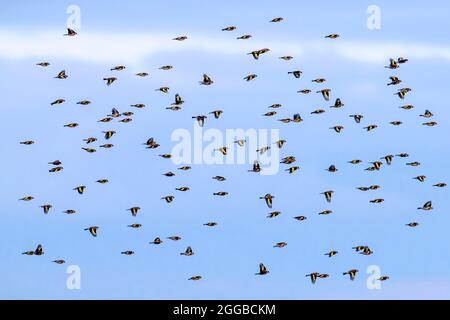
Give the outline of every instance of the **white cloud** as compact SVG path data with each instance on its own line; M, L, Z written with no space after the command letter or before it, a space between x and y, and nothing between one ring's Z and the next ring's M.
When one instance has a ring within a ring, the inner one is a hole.
M154 33L81 33L74 37L63 37L61 32L39 31L29 33L10 31L0 31L0 59L61 59L78 60L96 63L117 63L138 64L151 55L182 51L199 51L216 54L239 55L260 48L269 47L275 55L288 55L299 56L332 55L351 61L363 63L385 63L389 57L404 56L415 60L424 59L437 61L450 62L450 47L435 45L409 43L372 43L342 40L304 41L273 40L269 38L265 41L246 40L240 41L236 40L234 36L230 37L203 35L189 35L189 39L181 43L171 40L173 35Z
M450 62L450 47L440 46L436 45L418 44L414 43L410 44L406 43L364 43L348 42L350 43L338 44L335 49L337 54L343 57L354 61L374 63L380 63L385 62L390 58L405 57L416 60L430 60Z

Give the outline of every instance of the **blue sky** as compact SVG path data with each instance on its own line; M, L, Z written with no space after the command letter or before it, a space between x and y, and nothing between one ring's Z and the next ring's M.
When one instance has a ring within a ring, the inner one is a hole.
M134 1L133 5L107 1L39 2L5 3L0 14L0 86L2 90L1 161L1 251L2 255L0 297L6 299L412 299L450 298L450 257L445 245L448 241L448 188L433 188L434 183L450 181L448 168L450 119L446 104L450 58L447 12L450 8L446 1L428 1L426 6L415 3L382 1L347 4L330 1L328 6L312 3L261 1L192 2L176 1ZM182 128L193 131L193 116L217 109L225 110L219 121L209 116L204 129L279 129L280 137L288 141L280 152L280 156L294 155L301 170L289 176L284 170L270 177L246 172L251 165L193 165L191 171L180 172L172 162L157 155L170 152L175 143L169 140L173 131ZM78 5L81 11L81 27L76 38L64 37L69 4ZM367 290L365 268L376 264L390 279L378 290ZM363 170L384 155L409 152L410 159L395 158L392 165L374 173ZM132 123L97 123L114 108L135 112ZM395 89L386 85L391 75L399 75L403 85L414 89L403 102L393 95ZM70 290L66 286L66 267L77 264L81 270L81 290ZM366 7L374 4L381 8L381 30L368 30ZM264 218L270 211L259 197L269 192L276 196L273 209L283 213L273 220ZM299 95L296 91L305 88L317 90L330 87L333 101L325 102L319 94ZM409 62L397 70L384 69L390 57L409 57ZM84 152L82 139L92 136L99 138L95 155ZM116 130L112 149L97 148L104 141L101 131ZM178 234L183 240L155 246L148 243L155 238ZM166 111L176 92L186 101L179 112ZM299 112L305 120L300 124L283 124L275 120ZM431 109L439 126L422 127L424 109ZM304 275L315 271L331 274L313 286ZM354 253L352 246L366 244L375 252L370 257ZM47 161L62 160L64 171L50 174ZM44 256L20 255L40 243L44 246ZM272 49L256 61L245 53L264 47ZM283 104L274 118L261 117L273 103ZM341 274L352 267L361 270L354 283ZM153 136L161 146L155 150L146 150L142 143ZM209 87L197 85L204 72L216 81ZM365 194L354 188L379 184L382 189ZM415 208L432 199L435 210L425 213ZM253 276L262 261L271 272L263 277ZM337 96L346 104L342 109L328 109ZM334 189L333 203L326 203L321 192ZM82 229L95 225L100 227L97 239ZM101 78L117 75L117 82L108 88ZM356 124L348 115L358 113L365 115L361 124ZM65 81L52 78L64 68L69 76ZM171 205L159 199L169 193L177 196ZM191 245L195 253L191 258L178 255ZM82 196L71 190L80 184L88 187ZM45 216L39 206L48 202L54 206ZM328 80L324 85L312 84L310 80L321 76ZM136 205L142 208L135 218L126 209ZM337 41L322 38L330 32L342 35ZM346 127L340 135L328 128L338 124ZM298 69L304 72L298 80L286 72ZM177 35L187 35L189 39L181 43L170 40ZM50 107L50 101L65 97L65 104ZM146 103L144 110L131 110L129 104ZM247 32L254 37L244 42L234 39ZM252 72L259 78L248 83L241 79ZM109 69L122 63L128 69L113 73ZM277 25L267 22L278 15L286 19ZM75 105L82 98L93 101L88 107ZM170 94L153 91L163 85L171 88ZM62 127L71 121L81 124L75 130ZM125 227L133 222L144 225L139 231ZM378 129L367 133L362 127L377 123ZM28 194L36 198L28 203L16 200ZM233 33L220 31L229 24L238 27ZM313 117L310 112L321 107L327 113ZM191 191L180 194L174 188L188 185ZM18 144L24 139L37 141L32 147ZM323 170L333 163L339 171L333 174ZM213 197L212 192L229 191L228 197ZM298 223L292 216L307 215L308 221ZM422 165L413 169L404 163L418 160ZM408 112L397 107L410 103L416 107ZM365 162L355 167L346 162L358 158ZM275 243L285 241L289 245L282 249L272 248ZM140 79L133 74L144 70L151 76ZM422 174L428 177L422 184L411 178ZM385 198L385 203L375 205L368 202L375 198ZM218 183L210 177L224 175L228 181ZM333 249L340 253L330 259L323 254ZM202 223L217 221L219 226L207 229ZM45 60L52 64L45 69L34 65ZM202 281L186 281L192 275L203 275ZM334 210L331 216L316 215L325 209ZM121 256L123 250L135 250L135 256ZM174 65L174 70L160 71L160 65ZM415 221L421 224L414 230L404 224ZM66 265L54 265L53 259L66 259ZM98 185L95 180L109 178L110 184ZM295 56L290 62L277 59L283 55ZM396 119L404 122L397 128L388 123ZM77 215L62 214L66 209L77 209ZM174 171L176 176L168 179L160 174Z

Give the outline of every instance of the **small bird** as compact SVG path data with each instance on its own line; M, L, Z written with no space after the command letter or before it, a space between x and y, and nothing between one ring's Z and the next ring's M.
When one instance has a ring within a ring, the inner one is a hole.
M163 197L160 199L164 199L167 203L171 203L174 199L175 197L171 195Z
M192 118L197 120L198 123L200 127L203 127L205 120L207 117L208 116L200 115L196 115L198 116L193 116Z
M328 215L333 213L333 211L331 210L325 210L323 211L318 213L318 215Z
M401 153L395 156L397 156L403 158L409 157L409 154L405 153Z
M290 164L295 162L296 160L297 159L293 156L289 156L284 158L283 158L280 163L286 164Z
M359 164L363 161L362 160L356 159L354 160L348 161L348 163L353 164Z
M338 171L338 169L334 166L336 165L332 165L330 166L326 169L324 169L330 172L334 172L333 173Z
M302 116L301 118L300 114L294 114L293 117L292 122L297 123L299 123L303 121Z
M217 225L217 223L215 222L208 222L203 224L204 226L213 227Z
M107 139L107 140L111 138L116 132L111 130L112 131L103 131L101 132L105 134L105 139Z
M281 212L277 211L272 211L274 212L270 212L267 216L267 218L274 218L281 214Z
M317 93L321 93L323 97L326 101L329 101L330 97L330 93L331 89L322 89L322 90L315 92Z
M237 37L237 39L246 40L251 38L253 36L249 34L245 34L245 35Z
M309 274L304 277L310 277L311 283L315 284L317 279L319 275L319 273L318 272L314 272L314 273Z
M234 26L228 26L224 28L223 27L222 31L232 31L236 29L236 27Z
M395 69L399 68L398 64L396 60L391 58L390 60L390 64L387 66L384 67L390 69Z
M326 255L329 257L332 257L336 255L337 253L338 255L338 251L330 251L330 252L323 254Z
M388 276L382 276L380 277L376 280L381 281L385 281L391 278Z
M192 276L192 277L187 280L190 280L197 281L202 279L202 276L196 275L198 276Z
M273 143L277 145L277 147L281 149L284 145L286 142L286 140L282 139L279 140Z
M362 115L356 114L354 115L350 115L350 117L352 117L355 121L356 123L360 123L363 117Z
M373 254L373 251L367 246L366 245L360 254L365 255L369 255Z
M64 36L73 36L77 35L77 32L70 28L67 28L67 34L64 34Z
M175 188L175 190L183 192L190 190L190 188L188 187L177 187L179 188Z
M105 83L109 86L115 81L118 79L115 77L110 77L108 78L104 78L102 79L107 82Z
M169 239L173 241L177 241L181 240L181 237L177 236L171 236L166 238Z
M228 192L218 191L220 192L214 192L213 195L220 196L224 196L228 195Z
M202 85L210 85L214 83L212 79L211 81L211 79L207 74L203 74L203 80L199 82Z
M298 166L294 166L292 167L291 167L285 170L286 171L290 172L288 173L291 174L300 169L300 167Z
M439 183L435 184L432 186L437 187L442 188L447 186L447 184L445 183Z
M158 237L156 237L152 242L151 240L150 244L154 244L158 245L162 243L163 241Z
M26 196L18 200L23 201L30 201L34 199L34 197L32 196Z
M86 187L83 185L79 186L78 186L72 190L76 190L79 194L83 194Z
M44 204L46 205L39 206L43 209L45 215L46 214L49 212L50 208L52 208L52 205L48 204Z
M417 176L412 179L414 179L418 180L420 182L424 182L426 178L426 176L422 175L418 176Z
M401 57L400 56L397 60L397 61L399 64L403 64L409 61L408 59Z
M143 144L146 145L148 149L154 149L160 146L158 143L157 144L153 137L150 138Z
M299 221L303 221L308 219L307 218L306 216L297 216L295 217L293 218Z
M169 93L170 89L169 87L165 86L155 89L155 91L159 91L165 93Z
M35 142L31 140L26 140L28 141L24 141L20 142L20 144L27 145L31 145L35 143Z
M252 51L249 53L246 54L251 55L252 55L253 58L257 60L258 58L259 60L259 56L270 51L270 49L268 48L263 48L261 49Z
M425 203L422 207L419 207L416 209L421 210L428 211L433 209L432 202L433 201L429 201Z
M78 101L77 104L83 105L87 105L91 104L91 101L87 100L80 100L82 101Z
M58 99L54 101L50 104L52 105L55 105L64 103L65 101L65 99Z
M280 22L284 20L284 18L280 17L275 17L277 18L273 18L273 19L269 21L275 23L277 22Z
M227 179L225 177L221 176L215 176L211 178L214 179L218 181L224 181Z
M420 115L420 116L425 118L429 118L433 117L433 113L431 111L427 110L425 110L424 114Z
M44 253L43 249L41 244L40 243L34 251L27 251L22 253L22 254L29 255L43 255Z
M265 275L269 273L269 272L263 263L260 263L259 266L259 272L257 273L254 274L256 275Z
M352 269L348 271L343 273L343 275L349 275L351 280L353 281L355 278L357 272L358 272L360 271L356 269Z
M187 36L178 36L174 38L171 40L182 41L183 41L187 39Z
M380 170L381 166L383 163L378 161L374 162L371 162L376 170Z
M129 255L127 256L132 255L134 254L134 251L126 250L128 251L124 251L120 253L123 255Z
M209 112L209 114L213 114L215 119L219 119L220 115L224 112L221 110L214 110L216 111Z
M258 76L255 74L251 74L249 75L243 78L245 79L243 80L250 81L256 78Z
M332 107L331 105L330 108L340 108L344 106L344 105L341 100L342 99L337 98L335 101L335 103Z
M393 85L397 85L401 83L403 81L401 80L397 77L393 76L392 76L388 78L392 81L386 85L389 85L387 86Z
M64 126L64 127L73 128L77 127L80 125L77 123L70 123L65 125Z
M286 55L288 56L283 56L279 57L279 59L287 61L291 60L294 58L292 56Z
M126 227L128 227L132 228L137 229L141 227L142 227L142 225L138 223L133 223L135 224L131 224Z
M252 170L247 170L250 172L260 172L261 170L261 168L259 163L256 159L253 164Z
M140 73L136 73L135 75L141 77L145 77L149 75L147 72L138 72Z
M138 212L141 208L136 206L137 207L132 207L128 209L127 210L131 212L132 216L136 216Z
M55 263L58 264L64 264L66 261L62 259L59 259L51 261Z
M376 125L370 125L366 127L363 128L368 132L373 130L379 127Z
M297 93L308 94L312 91L309 89L303 89L298 91L297 92Z
M379 199L370 200L370 203L378 204L384 202L384 199L378 198Z
M267 151L271 149L271 147L269 146L264 146L266 147L261 147L261 148L256 150L256 152L259 152L259 154L263 154L267 152Z
M106 117L104 118L103 118L97 121L98 122L107 123L112 121L114 119L110 117Z
M301 77L302 71L298 70L294 70L296 71L289 71L288 74L292 74L296 79L297 77L297 79ZM300 93L304 93L306 92L302 92Z
M54 78L61 79L65 79L69 77L66 74L65 70L63 70L59 72Z
M287 243L285 242L280 242L276 243L273 247L279 248L283 248L283 247L287 246Z
M184 103L184 102L179 94L177 94L179 93L175 94L175 102L170 106L178 106Z
M331 201L332 194L335 192L331 190L332 191L326 191L320 194L323 194L325 196L326 200L326 201L330 203Z
M337 126L336 126L329 128L335 131L335 132L340 133L344 128L345 127L339 125Z
M72 209L68 209L68 210L63 211L63 213L69 214L69 215L77 213L76 212L76 211ZM85 230L87 230L86 228Z
M330 34L326 36L325 37L325 38L336 39L340 37L340 35L338 34Z
M186 251L179 254L181 255L188 256L192 256L194 253L191 247L189 245L186 250L184 250Z
M414 228L415 227L419 226L419 223L415 222L411 222L411 223L406 224L406 226Z
M95 181L101 184L105 184L109 182L109 180L107 179L102 179Z
M273 199L276 198L270 194L266 194L265 196L261 197L260 198L260 199L264 199L266 203L266 205L270 208L272 208L273 203Z
M357 245L359 246L353 247L351 248L353 249L357 252L363 251L366 246L362 245Z
M96 226L93 226L89 227L83 230L88 231L90 232L92 236L97 237L97 230L100 228Z
M165 65L161 67L158 69L166 71L171 69L174 67L170 65Z
M35 64L42 67L46 67L50 65L50 63L48 62L40 62L38 63Z

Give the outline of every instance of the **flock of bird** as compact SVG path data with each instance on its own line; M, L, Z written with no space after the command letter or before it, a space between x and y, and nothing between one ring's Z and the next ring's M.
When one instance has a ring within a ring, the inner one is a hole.
M389 166L396 159L402 159L410 157L407 153L385 155L371 162L365 170L370 171L380 171L385 166ZM120 122L127 123L132 122L133 111L120 112L114 107L111 113L98 121L106 123L118 118ZM295 156L290 155L281 159L281 163L290 166L284 170L292 174L301 168L294 164L296 160ZM391 59L386 68L392 72L407 63L408 59L401 57L396 59ZM362 255L370 255L374 253L367 244L357 244L351 249ZM88 137L82 141L87 145L81 149L89 153L95 153L96 149L90 146L98 141L96 137ZM184 102L180 95L176 94L173 103L165 109L176 111L181 109ZM262 48L246 53L257 61L265 54L270 52L270 48ZM319 279L329 278L329 274L314 271L306 275L314 284ZM437 122L429 120L434 116L430 110L426 110L420 117L428 120L422 124L429 127L436 126ZM60 160L53 160L48 163L52 166L49 170L50 173L56 173L64 169ZM303 119L300 114L295 114L290 118L276 119L284 123L301 123ZM401 87L393 94L403 101L411 90L407 87ZM389 79L387 87L399 87L403 81L396 76L388 75ZM259 197L264 201L268 208L272 209L275 196L269 193ZM328 88L322 88L314 92L321 95L326 102L330 100L332 90ZM199 81L199 85L206 86L214 85L214 79L205 73ZM38 245L36 249L25 252L22 254L40 256L44 254L43 246ZM152 137L143 143L147 149L155 149L160 146ZM274 104L269 107L273 110L262 115L269 118L277 115L276 109L281 108L281 104ZM343 270L342 274L354 280L359 270L354 268L349 270ZM97 237L100 226L88 226L84 229L92 236ZM327 190L322 193L326 202L331 203L334 194L334 190ZM208 115L193 115L192 118L197 120L200 126L204 126ZM101 132L105 140L109 141L117 132L111 130ZM357 187L362 192L381 189L379 185ZM291 70L287 75L298 79L303 77L301 70ZM268 275L269 271L264 264L260 262L259 271L255 275ZM113 86L118 76L102 78L107 86ZM361 114L350 114L356 124L360 124L365 116ZM417 209L428 211L433 209L432 201L428 201ZM263 170L256 160L249 172L259 173ZM339 109L344 107L344 103L337 97L331 108ZM54 78L61 80L67 79L69 75L63 69ZM193 249L189 246L179 255L188 256L194 255ZM378 124L368 124L362 128L368 131L377 130ZM123 65L112 67L110 71L119 73L127 68ZM215 118L219 119L224 110L214 110L209 113ZM329 129L338 134L344 130L343 125L337 125ZM238 41L249 40L253 35L246 34L235 37ZM364 161L360 159L350 159L349 165L359 166ZM46 215L52 208L52 204L44 204L40 206ZM339 34L331 34L324 37L330 41L338 41ZM128 209L132 216L136 216L141 208L136 206ZM175 195L167 195L160 198L168 203L174 201ZM83 184L75 187L73 191L83 194L86 188ZM323 254L331 259L339 253L336 249ZM326 112L325 108L311 111L311 116L316 116ZM314 84L324 84L327 80L323 78L311 79ZM279 140L274 143L275 147L281 149L287 140ZM244 147L247 141L243 138L235 141L238 147ZM226 156L230 146L225 146L216 150ZM259 154L263 154L271 149L271 145L256 150ZM77 32L69 28L65 36L72 37L77 36ZM49 104L53 106L65 103L65 99L57 99ZM233 26L228 26L222 29L223 32L234 32L237 28ZM173 41L188 41L188 36L183 35L174 38ZM257 78L257 74L250 74L243 78L247 81L251 81ZM178 234L166 238L171 241L178 241L182 239ZM267 218L276 218L281 212L274 211L268 214ZM383 198L370 199L371 204L376 204L384 202ZM156 245L162 244L163 240L158 237L149 243ZM313 90L305 88L298 91L299 94L310 94ZM407 222L406 227L413 228L418 227L418 222ZM275 248L283 248L287 246L286 242L274 243ZM183 186L175 189L180 192L186 192L191 189L187 186ZM214 196L228 196L228 191L214 192ZM426 175L418 175L415 179L422 183L426 180ZM439 189L448 186L443 182L438 182L433 185ZM98 146L102 148L112 148L113 144L107 142ZM332 173L339 171L334 164L326 170ZM420 166L420 162L412 161L405 164L414 167ZM272 19L270 23L281 23L284 19L280 17ZM155 89L164 93L169 93L168 86ZM137 109L145 108L145 104L134 104L130 106ZM63 127L76 128L79 123L68 123ZM76 103L85 106L90 104L90 100L83 100ZM400 108L407 110L414 109L413 105L406 104ZM307 216L296 216L296 221L307 221ZM202 275L193 275L189 280L202 280ZM41 62L36 64L44 68L49 66L50 62ZM166 65L159 68L166 71L173 69L172 65ZM332 210L325 210L317 214L324 215L333 214ZM143 226L138 223L134 223L127 226L137 229ZM134 255L132 249L120 252L124 255ZM395 126L400 126L403 121L396 120L389 123ZM32 145L35 141L29 140L19 142L24 145ZM148 72L140 72L135 75L141 77L150 76ZM205 222L206 227L215 227L217 222ZM213 176L214 180L221 181L227 180L222 176ZM170 171L162 174L167 177L175 176L174 172ZM32 201L34 197L29 195L19 200ZM377 280L384 281L389 279L389 275L383 275ZM63 212L67 214L76 214L76 210L70 209ZM170 159L172 154L159 154L162 158ZM62 264L66 261L62 259L55 259L53 263ZM287 55L279 58L287 61L294 58ZM108 183L108 179L101 179L96 182L103 184ZM190 170L191 166L181 166L179 170Z

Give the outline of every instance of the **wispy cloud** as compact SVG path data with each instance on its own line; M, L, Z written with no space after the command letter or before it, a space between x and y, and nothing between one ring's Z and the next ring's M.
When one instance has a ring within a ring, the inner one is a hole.
M237 55L261 48L266 47L270 48L274 54L288 54L296 56L332 55L343 59L361 63L384 63L388 58L403 56L417 60L426 59L450 63L450 47L431 44L381 42L373 43L354 41L348 41L341 39L334 41L300 40L296 41L267 39L267 41L239 41L232 37L226 39L209 35L189 35L188 41L180 42L171 40L172 36L167 34L149 33L81 33L75 37L63 37L61 32L45 31L37 31L30 33L7 31L0 31L0 59L62 59L77 60L96 63L120 63L137 64L151 55L182 51L201 52L226 55Z

